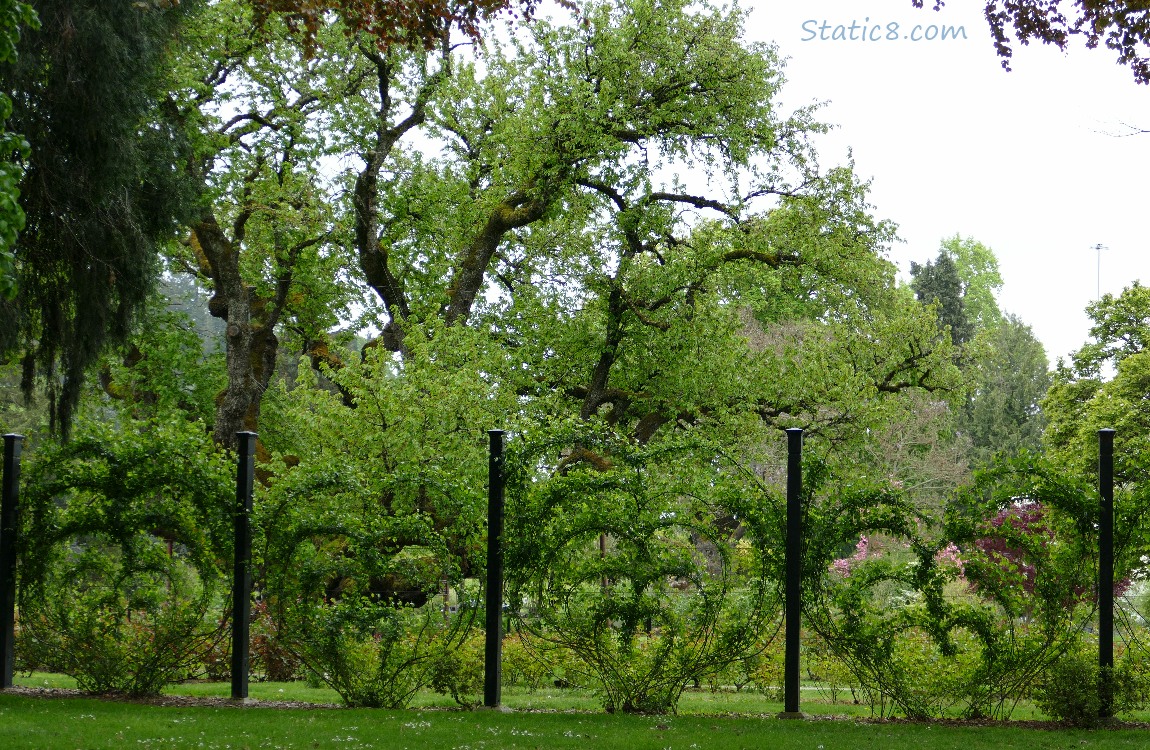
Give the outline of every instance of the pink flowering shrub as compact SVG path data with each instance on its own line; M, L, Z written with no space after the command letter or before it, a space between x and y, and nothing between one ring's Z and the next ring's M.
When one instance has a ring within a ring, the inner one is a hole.
M952 542L948 542L946 546L934 555L934 560L940 567L957 569L959 580L965 580L965 566L958 547Z
M867 559L870 554L870 545L868 537L864 535L859 538L855 547L855 551L850 557L835 559L830 566L830 570L845 578L849 577L852 569Z

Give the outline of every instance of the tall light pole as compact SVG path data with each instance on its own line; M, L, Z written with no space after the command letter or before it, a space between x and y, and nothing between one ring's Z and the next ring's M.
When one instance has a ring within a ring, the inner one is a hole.
M1090 248L1096 250L1097 256L1096 279L1096 301L1100 301L1100 265L1101 251L1109 248L1099 243Z

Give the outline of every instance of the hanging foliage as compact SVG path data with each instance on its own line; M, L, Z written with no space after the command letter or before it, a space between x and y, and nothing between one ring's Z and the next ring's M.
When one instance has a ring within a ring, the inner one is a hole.
M193 199L176 166L183 143L177 129L156 115L165 59L184 14L195 2L160 7L126 0L45 0L35 3L42 27L24 34L17 46L18 58L0 74L0 89L10 93L14 107L7 127L25 136L30 147L19 188L26 224L16 247L18 297L0 308L0 350L22 350L30 366L25 368L25 393L30 397L37 368L49 395L51 428L68 435L86 369L109 342L123 341L158 276L158 244L172 237Z

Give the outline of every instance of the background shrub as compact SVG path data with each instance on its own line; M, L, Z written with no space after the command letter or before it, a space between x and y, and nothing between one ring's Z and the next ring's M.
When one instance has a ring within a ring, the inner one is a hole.
M1035 702L1042 711L1052 717L1077 726L1092 727L1101 722L1103 673L1098 664L1097 642L1081 642L1051 662L1045 671L1035 693ZM1144 708L1150 703L1150 677L1142 661L1128 654L1117 660L1115 666L1109 670L1113 714L1119 714Z
M485 634L481 632L473 633L455 648L441 653L435 661L432 670L430 687L438 693L451 696L457 704L466 708L472 708L479 705L483 698L485 675Z

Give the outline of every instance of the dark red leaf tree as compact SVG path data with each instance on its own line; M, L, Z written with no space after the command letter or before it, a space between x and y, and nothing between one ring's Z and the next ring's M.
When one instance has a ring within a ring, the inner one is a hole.
M1026 45L1033 40L1057 46L1060 50L1066 50L1071 38L1077 36L1084 40L1088 48L1104 47L1118 53L1117 62L1130 68L1138 84L1150 83L1150 4L1142 0L986 0L985 16L989 24L997 54L1001 57L1003 67L1009 71L1015 43ZM944 0L936 0L933 10L940 10L945 4ZM922 8L925 0L912 0L913 7Z
M255 11L258 25L271 14L281 14L292 27L300 31L309 42L314 40L323 16L328 13L338 13L351 30L366 31L377 39L381 49L395 45L432 47L442 36L444 28L452 26L473 37L479 37L481 22L503 12L529 17L539 5L539 0L250 0ZM557 4L573 10L576 4L571 0L556 0Z

